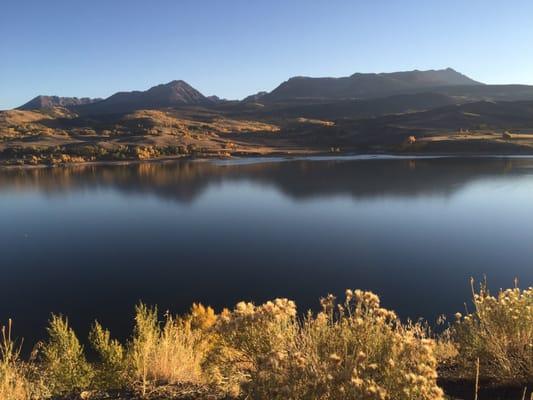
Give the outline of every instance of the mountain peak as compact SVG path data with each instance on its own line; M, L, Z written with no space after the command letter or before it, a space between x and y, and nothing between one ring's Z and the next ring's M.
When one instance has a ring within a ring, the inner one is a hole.
M87 105L78 109L85 113L102 113L127 112L140 109L150 109L164 107L171 107L189 105L207 104L211 102L205 96L186 82L182 80L174 80L167 83L156 85L144 91L119 92L98 103Z
M177 86L186 86L190 87L190 85L186 82L182 80L173 80L165 84L162 84L162 86L176 87Z

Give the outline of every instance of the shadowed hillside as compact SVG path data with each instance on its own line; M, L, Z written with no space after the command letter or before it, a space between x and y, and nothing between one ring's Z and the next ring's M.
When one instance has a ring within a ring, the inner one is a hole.
M263 101L276 101L299 98L303 99L316 98L340 99L347 98L364 98L391 95L402 91L421 90L442 86L465 85L481 85L481 84L449 68L444 70L414 71L373 74L356 73L348 77L336 78L324 78L294 77L283 83L270 93L262 98Z

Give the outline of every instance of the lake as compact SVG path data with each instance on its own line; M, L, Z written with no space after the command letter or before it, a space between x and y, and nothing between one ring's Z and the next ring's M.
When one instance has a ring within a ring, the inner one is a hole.
M513 286L515 276L523 287L533 285L533 158L442 158L428 159L351 157L284 160L191 161L114 166L98 166L0 171L0 321L15 318L15 334L30 343L44 336L49 312L64 313L83 337L95 318L121 338L130 333L134 305L140 300L178 313L187 310L193 301L209 304L219 310L243 299L261 302L274 297L288 297L296 301L301 311L318 308L318 298L329 293L341 295L346 287L366 289L379 293L384 305L397 311L404 318L426 318L432 322L440 315L463 311L470 296L470 276L481 281L485 275L491 289Z

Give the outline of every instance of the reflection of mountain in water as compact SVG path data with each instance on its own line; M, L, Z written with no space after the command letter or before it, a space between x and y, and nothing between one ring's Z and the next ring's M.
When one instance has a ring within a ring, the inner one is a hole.
M220 183L245 181L257 184L272 186L290 197L301 199L337 195L349 195L355 198L363 198L389 196L450 195L463 186L476 180L528 173L533 172L533 159L461 158L422 159L348 160L340 158L333 160L297 160L286 162L259 162L255 163L219 165L209 162L195 162L149 163L123 166L81 166L68 168L17 170L5 170L0 173L0 189L35 190L45 193L54 194L76 190L85 190L99 188L109 188L131 194L152 194L162 198L183 202L192 202L211 185Z

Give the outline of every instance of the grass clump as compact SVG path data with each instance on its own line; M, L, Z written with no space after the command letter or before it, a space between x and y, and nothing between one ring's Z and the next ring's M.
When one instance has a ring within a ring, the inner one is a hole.
M0 399L7 400L25 400L30 398L31 392L30 383L26 376L23 364L19 360L20 349L11 338L11 320L9 320L7 328L4 325L1 329L0 354Z
M488 290L486 284L482 284L478 292L473 291L474 311L464 316L456 313L456 321L452 329L452 339L458 348L457 365L461 377L474 379L476 370L475 366L479 359L479 372L481 380L489 380L493 382L519 384L526 384L533 381L533 288L522 290L516 287L512 289L502 290L495 296L491 295Z
M198 319L199 312L194 315L182 318L173 316L167 313L162 324L158 320L157 309L140 304L136 307L135 328L133 337L128 347L127 359L130 365L132 384L139 389L140 393L144 396L153 388L161 385L183 383L202 384L205 380L201 366L209 345L209 339L203 329L193 327L193 322ZM210 309L202 306L205 313L215 313Z

